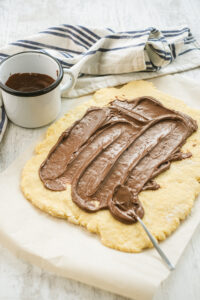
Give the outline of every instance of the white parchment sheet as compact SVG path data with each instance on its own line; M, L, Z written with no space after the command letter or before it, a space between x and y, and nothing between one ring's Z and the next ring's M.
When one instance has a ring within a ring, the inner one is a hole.
M20 177L21 171L26 161L30 158L33 153L34 145L29 150L25 151L7 170L0 174L0 242L14 252L19 257L50 271L54 272L59 275L71 278L116 293L135 299L144 300L151 299L160 283L169 276L169 272L154 249L144 251L138 254L125 253L108 248L102 245L97 235L89 233L81 227L70 224L65 220L57 219L46 214L33 207L23 196L19 187ZM192 213L170 237L159 245L175 265L189 242L200 220L200 201L196 200ZM195 108L200 108L200 86L196 82L186 79L181 75L170 75L150 80L159 88L169 94L184 100L186 103Z

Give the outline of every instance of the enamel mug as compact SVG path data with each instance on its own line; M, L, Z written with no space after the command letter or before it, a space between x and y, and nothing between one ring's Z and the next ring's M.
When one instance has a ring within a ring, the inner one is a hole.
M43 126L48 124L55 120L61 108L61 93L73 87L74 83L74 76L69 70L63 69L59 61L47 54L35 51L30 51L26 52L23 52L10 56L2 61L0 64L0 86L2 90L2 97L7 115L10 120L17 125L28 128L34 128ZM5 84L9 77L16 73L37 73L49 75L51 77L55 80L51 85L43 89L31 92L23 92L12 89L5 85ZM66 83L61 87L61 84L64 72L68 74Z

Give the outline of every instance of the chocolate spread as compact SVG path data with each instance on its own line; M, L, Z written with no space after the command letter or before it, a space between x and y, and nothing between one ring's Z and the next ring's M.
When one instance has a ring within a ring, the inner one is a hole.
M5 84L6 85L10 88L18 91L25 92L31 92L43 89L51 85L55 80L51 77L47 75L43 74L35 73L15 73L9 77Z
M81 208L89 212L93 212L103 209L108 208L114 217L123 222L128 223L136 222L136 214L142 218L144 214L143 208L138 198L138 194L143 190L152 189L158 189L159 185L153 180L155 176L168 169L171 161L184 159L190 157L192 153L182 153L180 149L187 139L197 128L196 121L184 114L168 109L155 99L150 97L143 97L130 101L115 100L107 107L100 108L96 107L90 108L81 119L76 122L68 129L64 131L40 167L39 174L45 187L54 191L61 191L65 189L67 182L71 184L72 200Z

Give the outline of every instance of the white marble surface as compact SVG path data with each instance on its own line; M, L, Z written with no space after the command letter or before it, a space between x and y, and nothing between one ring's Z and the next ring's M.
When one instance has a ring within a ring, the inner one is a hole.
M187 23L191 28L196 37L200 40L200 20L199 16L200 6L200 0L167 0L163 1L159 0L108 0L45 0L41 1L37 0L0 0L0 26L1 30L0 43L0 47L11 41L22 38L28 35L33 34L47 27L53 26L62 23L67 23L106 27L122 30L140 28L144 28L152 25L161 28L168 26L175 26L179 24ZM23 300L50 299L90 300L94 299L101 300L105 299L110 300L125 300L125 298L70 280L62 278L49 273L18 259L0 244L0 300ZM200 300L200 228L198 228L179 263L176 269L165 283L160 288L154 299L155 300L173 300L177 299L188 300ZM31 130L20 128L10 123L0 147L0 171L4 170L29 144L32 139L39 137L44 129ZM186 72L185 75L200 80L200 69Z

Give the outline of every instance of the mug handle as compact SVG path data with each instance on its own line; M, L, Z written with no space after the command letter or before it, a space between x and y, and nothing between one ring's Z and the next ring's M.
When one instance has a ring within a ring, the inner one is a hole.
M61 93L62 93L71 88L74 86L75 80L73 73L69 70L65 68L63 68L63 71L64 73L69 75L70 77L69 81L68 81L62 86L61 87Z

